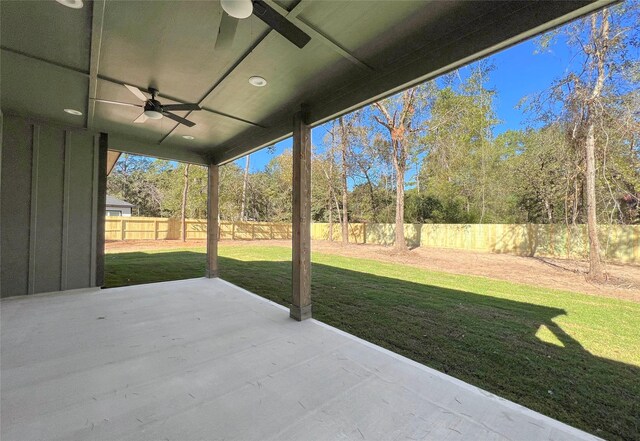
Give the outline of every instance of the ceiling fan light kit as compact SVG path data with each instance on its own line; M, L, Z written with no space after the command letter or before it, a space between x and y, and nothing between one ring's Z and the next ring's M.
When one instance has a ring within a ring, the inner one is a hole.
M56 0L56 2L67 7L74 9L81 9L83 6L83 1L81 0Z
M234 18L240 19L244 19L249 17L253 12L253 5L252 0L221 0L221 5L224 11L230 16Z
M154 110L145 110L144 113L145 116L151 119L160 119L164 116L161 113Z

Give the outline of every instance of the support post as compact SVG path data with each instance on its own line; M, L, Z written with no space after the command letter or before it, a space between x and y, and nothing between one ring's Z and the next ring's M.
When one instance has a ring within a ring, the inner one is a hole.
M216 278L219 276L218 261L218 229L219 193L219 166L211 163L208 168L208 188L207 211L207 264L206 277L211 278Z
M96 264L95 281L95 286L102 287L105 282L104 268L105 254L105 235L107 179L108 134L101 133L99 137L98 154L98 170L97 175L98 179L97 186L97 205L95 206L97 219L96 226L96 255L95 260Z
M302 110L293 115L293 165L292 206L293 210L292 217L292 304L290 308L290 317L300 321L310 318L312 314L311 293L310 231L311 208L311 149L310 128L307 123L306 116Z

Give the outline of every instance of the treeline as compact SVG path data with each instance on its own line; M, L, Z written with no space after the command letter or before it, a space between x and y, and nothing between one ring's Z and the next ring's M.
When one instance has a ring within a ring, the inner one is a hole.
M590 224L590 231L595 231L595 223L640 224L640 79L638 2L627 2L572 23L538 39L538 51L550 50L556 43L569 45L573 59L563 75L537 95L523 98L520 107L529 120L528 128L498 133L499 118L495 110L497 93L488 86L494 69L489 59L423 84L328 123L324 140L313 148L312 171L312 220L340 224L346 229L347 222L424 223L541 223ZM199 167L124 156L109 179L109 192L136 205L143 216L178 216L184 204L187 217L204 217L206 213L206 171ZM249 157L243 167L233 163L221 167L220 216L225 220L291 221L291 151L286 151L272 159L263 171L250 172ZM397 228L396 245L405 246L401 231Z

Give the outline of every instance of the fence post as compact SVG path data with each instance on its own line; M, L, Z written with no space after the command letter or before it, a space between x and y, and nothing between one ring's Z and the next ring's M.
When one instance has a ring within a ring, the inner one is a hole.
M125 240L126 235L125 234L125 221L126 220L122 219L120 221L121 236L121 240Z
M255 223L252 223L252 240L255 240Z
M232 222L232 240L235 240L235 222L236 221Z
M156 218L154 221L154 240L158 240L158 221Z

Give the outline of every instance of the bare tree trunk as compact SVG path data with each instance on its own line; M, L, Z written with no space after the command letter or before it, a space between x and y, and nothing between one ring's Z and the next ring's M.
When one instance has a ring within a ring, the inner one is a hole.
M348 200L347 177L347 129L343 117L339 117L340 132L341 136L340 137L341 157L342 167L341 173L342 207L342 244L344 245L348 244L349 240L348 215Z
M243 180L243 186L241 200L240 221L247 221L246 210L246 200L248 180L249 176L250 154L246 155L246 161Z
M331 193L328 200L329 218L329 241L333 241L333 226L334 228L333 221L333 210L332 206L331 201L332 194Z
M600 244L598 236L596 205L596 193L595 141L594 124L590 123L588 129L586 141L586 170L587 204L587 220L589 243L589 259L590 263L588 277L594 280L602 280L604 276L600 254Z
M368 172L366 171L364 172L367 183L367 187L368 187L371 206L373 216L375 216L376 215L377 207L373 185Z
M596 102L601 96L606 74L605 69L605 62L607 47L609 40L609 12L605 8L602 12L602 21L599 35L598 36L597 15L593 15L591 19L592 31L592 38L595 47L596 69L597 75L595 84L587 103L587 133L585 143L586 181L585 183L588 233L590 246L589 251L590 266L588 275L590 279L598 281L605 279L600 253L600 245L598 236L596 194L595 134L595 122Z
M382 102L373 103L383 116L384 120L374 115L375 120L389 131L391 146L391 155L396 177L395 232L395 247L400 250L406 250L406 241L404 235L404 181L407 164L408 152L407 137L411 131L412 116L414 111L414 104L416 89L409 89L402 94L402 108L399 112L394 110L393 117Z
M548 199L546 198L544 198L544 205L547 212L547 215L549 224L552 224L553 222L553 213L552 208Z
M182 235L182 241L185 242L187 234L186 213L188 192L189 184L189 172L190 164L186 164L184 171L184 183L182 199L181 215Z
M402 250L406 250L406 242L404 234L404 187L405 167L396 160L394 158L394 165L396 169L396 194L395 227L395 247Z
M334 154L334 136L332 131L332 141L331 146L328 152L327 157L329 165L328 168L328 174L326 169L323 168L324 173L328 183L329 191L328 190L327 208L329 212L329 223L328 240L333 242L334 233L333 208L333 202L335 198L335 192L333 184L333 176Z

